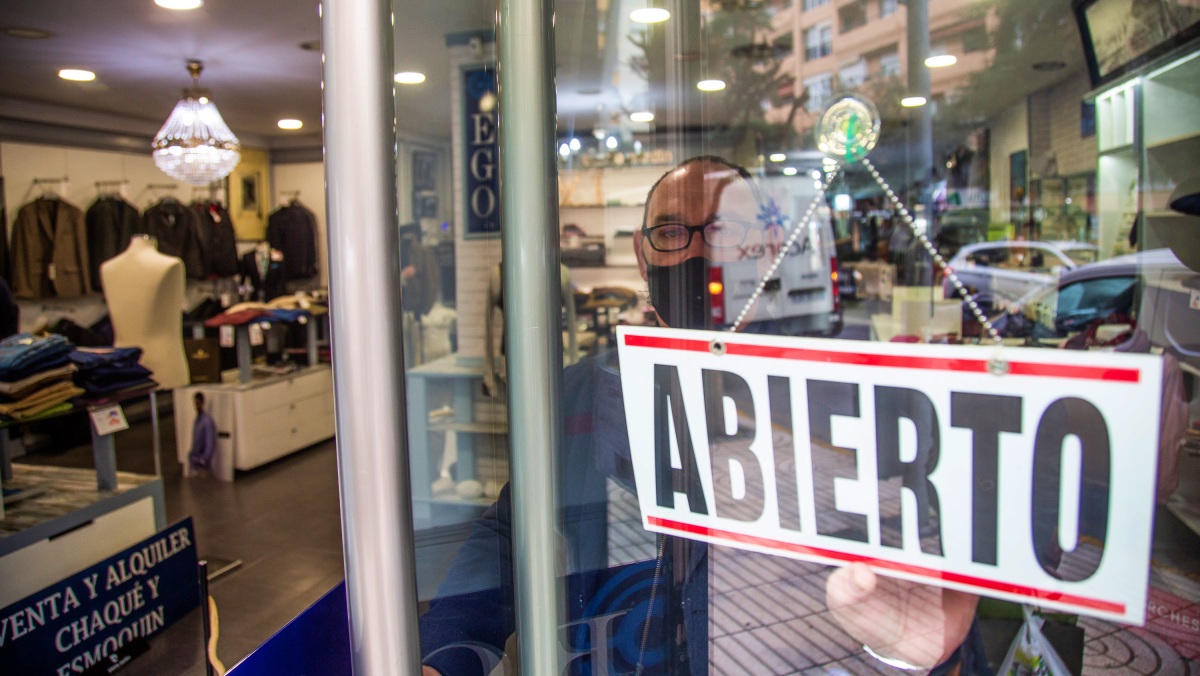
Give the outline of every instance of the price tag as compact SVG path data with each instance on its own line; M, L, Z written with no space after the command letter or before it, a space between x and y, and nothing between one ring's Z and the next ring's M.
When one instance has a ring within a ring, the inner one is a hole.
M1196 310L1200 310L1200 290L1191 290L1190 293L1189 305L1190 309Z
M119 403L101 408L90 409L89 414L96 433L101 436L128 429L129 426Z
M234 346L235 342L235 331L233 326L229 325L221 325L219 328L219 345L222 347L229 348Z
M253 346L261 346L264 342L264 337L262 328L260 324L255 323L249 326L249 332L250 344Z

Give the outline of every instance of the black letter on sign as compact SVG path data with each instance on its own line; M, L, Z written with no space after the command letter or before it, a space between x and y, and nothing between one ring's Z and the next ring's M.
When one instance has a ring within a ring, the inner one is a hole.
M726 433L724 398L732 399L736 409L747 413L756 421L753 397L745 380L733 373L704 369L702 375L713 483L715 516L746 521L755 521L761 517L764 509L765 489L761 466L750 446L754 436L753 428L747 430L738 422L733 434ZM740 500L734 497L730 461L735 462L741 467L744 485L744 496Z
M868 542L867 515L838 511L836 507L834 479L837 465L848 466L854 470L849 478L857 478L856 449L828 445L831 451L824 451L825 446L819 439L832 439L831 415L860 416L858 384L808 380L807 385L808 411L812 453L813 479L818 533L860 542Z
M708 511L696 465L694 449L684 409L677 368L673 366L655 364L655 393L654 398L656 486L657 506L674 509L675 505L674 496L677 491L687 494L689 508L692 512L707 515ZM674 432L679 452L682 469L672 467L670 449L670 432ZM669 429L668 418L668 405L675 429Z
M935 489L928 477L936 467L939 459L940 435L937 413L931 400L921 391L904 388L877 386L875 390L876 443L878 478L882 481L895 476L902 476L902 486L912 491L917 500L917 520L921 550L927 554L942 555L939 499ZM889 507L881 491L880 500L881 528L881 545L897 548L903 548L902 525L903 521L901 492L897 491ZM916 453L913 462L902 462L900 455L900 418L906 418L914 423L916 431ZM883 514L895 514L900 517L896 528L883 528ZM922 537L928 535L935 539L927 544Z
M992 565L997 565L998 501L998 470L999 436L1001 432L1018 433L1022 430L1021 397L951 392L951 426L972 430L972 561Z
M1052 576L1069 581L1080 581L1091 577L1098 568L1103 555L1103 545L1106 540L1110 493L1110 442L1104 418L1094 405L1080 398L1063 398L1052 403L1041 417L1035 438L1031 521L1034 551L1041 567ZM1085 560L1081 557L1071 557L1070 565L1059 565L1076 550L1062 551L1058 532L1060 518L1061 468L1063 440L1070 435L1078 436L1081 447L1081 475L1078 533L1080 540L1085 534L1099 541L1101 549L1099 556Z
M784 447L773 440L773 446L779 519L782 528L797 531L801 531L799 496L799 486L796 478L795 451L796 442L793 424L792 409L792 400L790 394L790 378L770 375L768 379L769 403L772 425L786 432L792 442Z

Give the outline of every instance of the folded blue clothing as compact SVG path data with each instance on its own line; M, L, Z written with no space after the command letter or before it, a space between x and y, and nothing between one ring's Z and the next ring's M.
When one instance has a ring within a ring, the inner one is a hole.
M78 366L81 371L109 365L129 365L136 364L142 355L142 349L138 347L103 347L99 348L79 348L70 353L70 360Z
M128 380L132 378L146 378L152 376L152 371L139 364L135 363L130 365L103 365L77 371L74 375L75 382L82 384L87 383L93 383L102 384L111 380Z
M300 309L270 309L262 319L268 321L291 322L295 322L301 318L311 314L308 310Z
M117 393L124 390L137 388L144 385L148 386L157 384L151 378L144 376L121 380L114 380L101 383L76 383L86 391L85 398L90 398Z
M12 382L29 376L37 372L65 364L74 346L64 337L57 334L41 337L26 333L19 333L0 341L0 381Z

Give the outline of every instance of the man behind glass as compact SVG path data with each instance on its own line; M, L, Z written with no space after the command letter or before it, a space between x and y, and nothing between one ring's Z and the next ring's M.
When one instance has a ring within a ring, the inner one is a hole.
M633 237L636 258L660 325L676 328L715 329L708 283L710 268L738 259L749 248L768 252L759 258L759 275L765 274L781 242L758 223L759 197L748 171L720 158L706 155L685 161L661 177L648 193L642 227ZM562 549L567 575L565 594L568 629L592 642L608 640L600 631L631 633L624 629L582 620L598 613L594 600L612 585L614 577L603 574L627 563L609 536L621 504L636 506L615 351L569 367L563 375L563 447L559 455ZM935 669L935 673L987 673L976 631L972 631L976 596L877 576L861 563L832 572L826 584L826 603L844 630L873 653L896 663ZM496 503L475 524L420 625L426 676L482 673L481 651L499 655L515 627L511 557L511 507L507 485ZM653 588L648 603L628 612L639 630L625 640L635 648L624 656L626 668L649 674L708 674L709 544L660 535L641 547L624 547L642 567L641 584ZM565 673L619 672L617 665L573 658ZM773 318L757 316L752 307L746 318L750 331L776 332ZM633 579L633 567L621 568Z

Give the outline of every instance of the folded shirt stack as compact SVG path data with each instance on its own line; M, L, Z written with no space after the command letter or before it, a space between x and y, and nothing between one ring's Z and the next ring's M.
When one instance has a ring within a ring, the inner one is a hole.
M270 303L246 302L232 306L222 314L205 320L205 326L212 328L224 325L238 326L255 322L275 322L292 323L314 314L322 314L328 311L322 306L311 306L306 308L302 307L289 307L291 302L276 304L279 299ZM285 296L280 298L300 301L291 296Z
M151 378L153 372L138 363L142 353L141 347L103 347L101 348L80 348L70 353L69 359L78 369L74 375L75 384L84 389L90 398L113 395L153 388L158 385Z
M21 421L41 417L70 408L69 400L85 392L71 382L75 368L68 358L74 347L65 337L55 334L43 337L21 332L0 342L0 417Z

